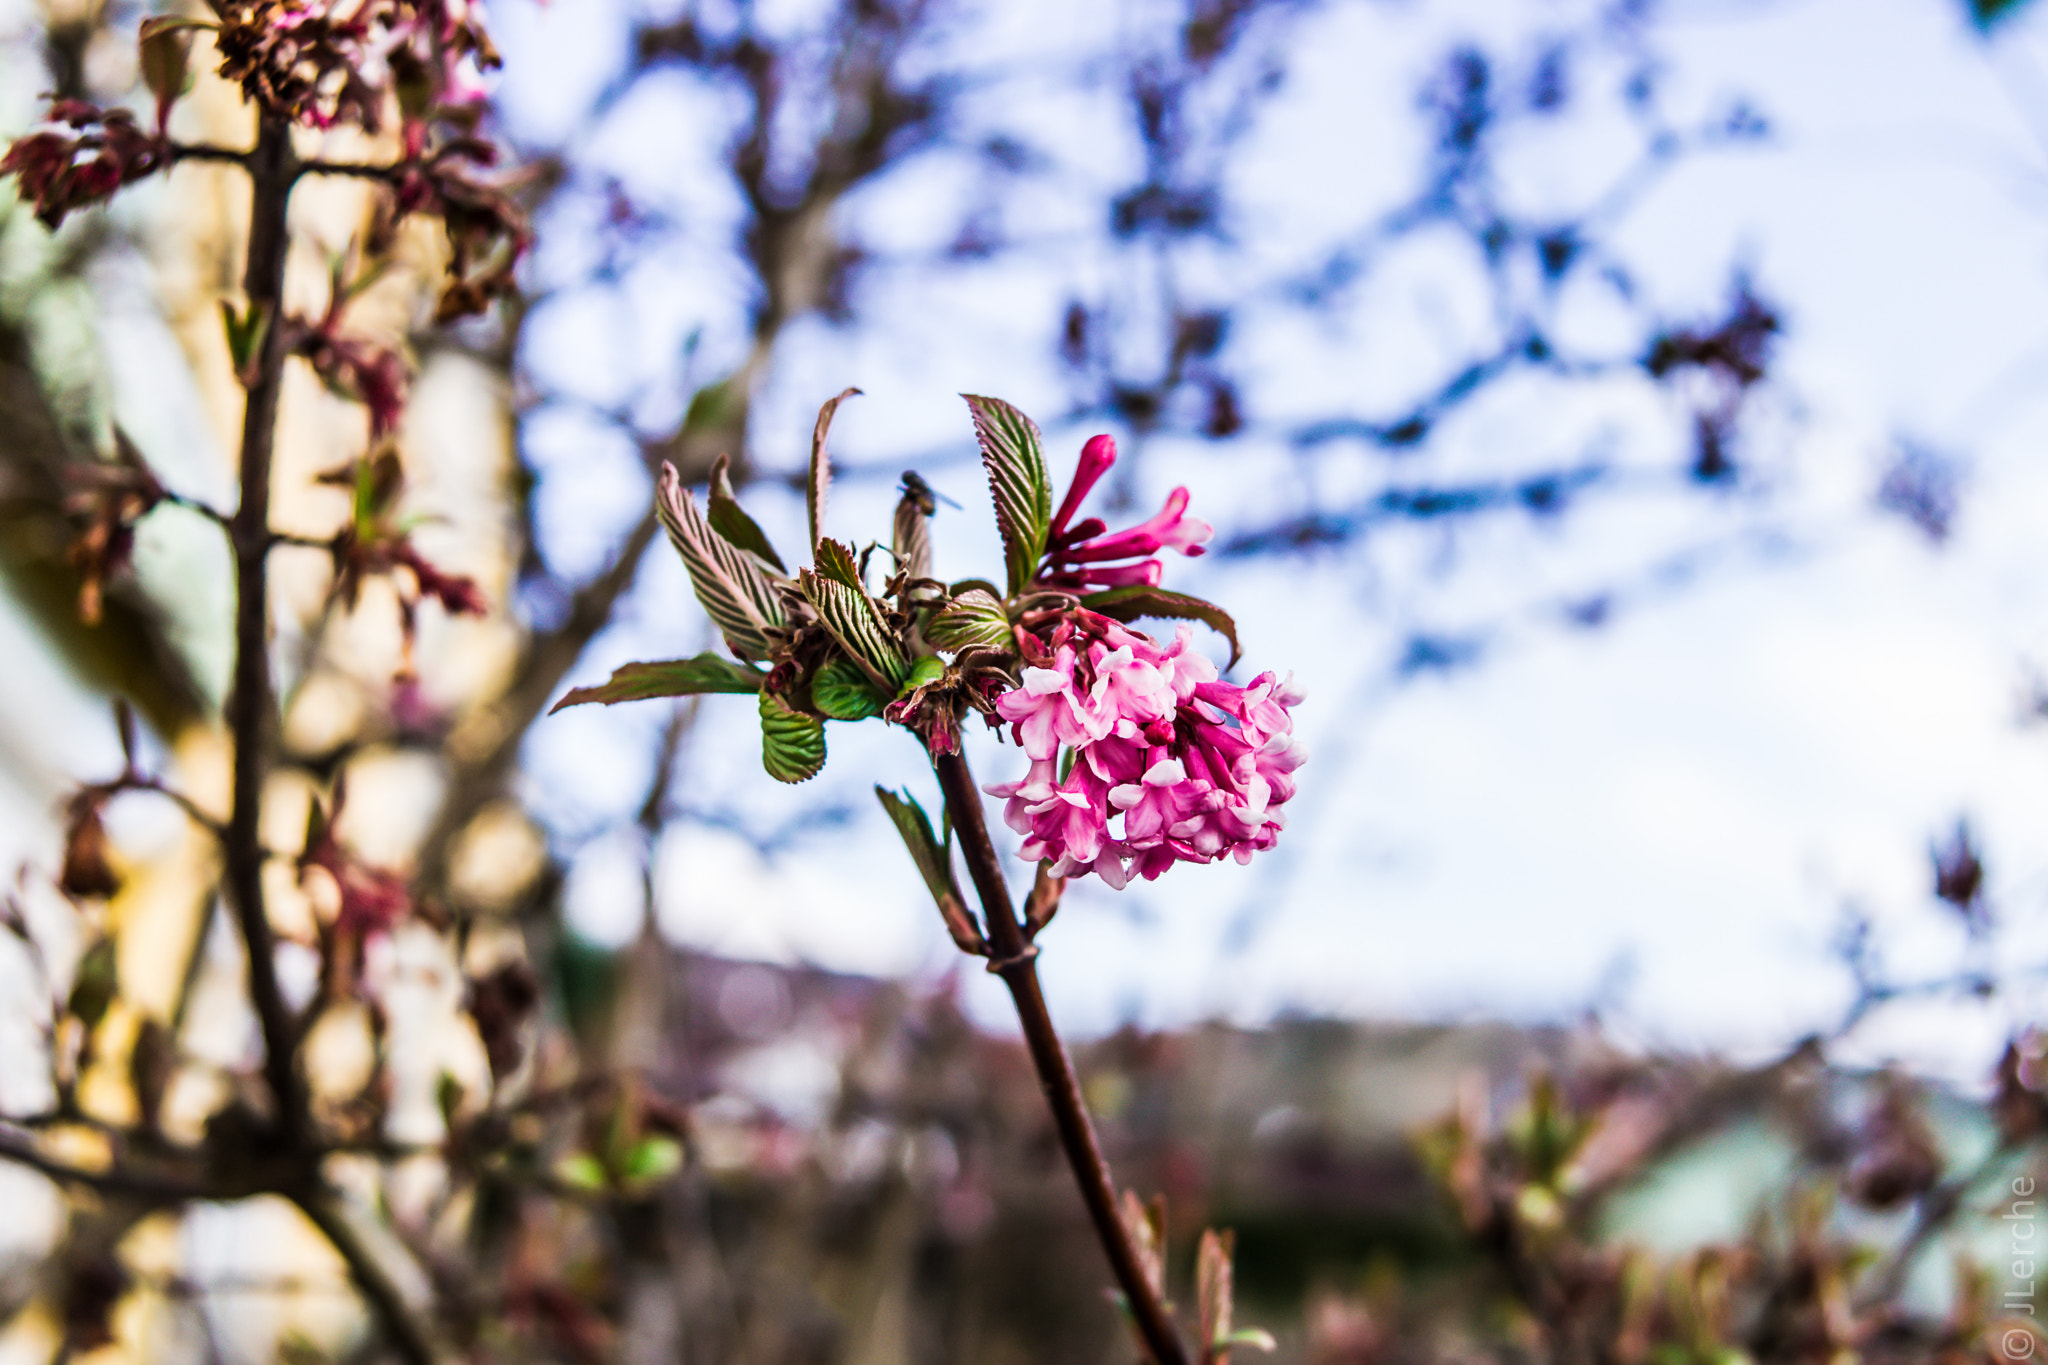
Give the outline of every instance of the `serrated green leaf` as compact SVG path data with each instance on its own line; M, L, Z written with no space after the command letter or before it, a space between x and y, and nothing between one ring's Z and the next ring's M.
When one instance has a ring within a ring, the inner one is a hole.
M1242 654L1234 619L1221 608L1202 599L1153 587L1138 585L1114 589L1082 597L1079 604L1083 607L1125 623L1143 618L1196 620L1208 625L1226 637L1231 647L1230 666L1234 666Z
M934 655L924 655L913 660L909 670L898 689L897 698L906 697L917 688L936 683L944 677L946 669L945 661Z
M758 691L766 675L756 670L708 652L688 659L629 663L618 668L604 685L573 689L554 705L549 714L568 707L591 703L609 705L621 702L704 694L744 694Z
M827 759L822 720L794 711L778 696L763 689L760 694L759 709L762 728L764 769L775 779L787 783L801 783L816 775Z
M755 554L781 572L787 571L763 531L739 505L729 478L729 456L720 453L712 466L709 488L707 519L713 530L737 547Z
M1052 515L1052 493L1039 430L1025 414L1003 400L973 395L963 395L970 407L1004 545L1010 596L1019 592L1030 581L1044 550Z
M865 593L865 587L851 548L830 538L822 538L815 545L815 567L818 573L856 591Z
M760 563L712 529L696 506L672 464L664 463L657 498L657 510L672 542L683 559L697 597L736 655L758 661L768 656L768 628L781 625L783 618L778 589Z
M1007 650L1014 647L1015 641L1011 625L1000 601L990 593L979 589L972 589L954 598L931 617L924 627L924 637L934 647L952 654L972 648Z
M874 601L865 592L807 569L799 572L799 588L824 625L845 652L866 672L875 686L892 697L909 671L909 663L886 625Z
M888 701L887 697L877 692L873 684L859 665L844 657L835 657L819 670L811 684L811 698L814 708L832 719L844 721L864 720L881 714Z
M845 399L862 393L858 388L849 387L821 406L814 428L811 461L806 487L806 503L809 533L812 544L816 546L823 536L823 521L830 481L830 464L826 446L827 435L837 408Z

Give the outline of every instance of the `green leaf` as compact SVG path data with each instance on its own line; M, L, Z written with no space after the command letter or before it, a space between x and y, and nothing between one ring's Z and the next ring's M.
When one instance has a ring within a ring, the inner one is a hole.
M953 873L949 850L933 833L931 822L919 803L907 791L900 796L878 785L874 791L902 839L958 947L969 954L988 955L988 946L976 920L967 910Z
M844 721L864 720L881 714L888 701L887 697L878 693L864 671L849 658L835 657L819 670L811 684L811 698L814 708L832 719Z
M898 688L897 698L906 697L917 688L939 682L945 676L946 666L943 660L935 655L923 655L913 661L907 674Z
M933 615L924 628L924 637L935 648L952 653L974 648L997 650L1013 649L1015 641L1011 626L1001 602L990 593L979 589L972 589L955 598Z
M627 1149L620 1164L620 1176L622 1183L641 1185L655 1183L675 1173L683 1165L683 1149L673 1138L661 1135L650 1135L640 1139Z
M830 463L826 448L827 435L838 406L847 398L862 393L858 388L849 387L821 406L814 428L811 462L806 488L806 503L810 540L815 547L822 538L822 528L830 479Z
M559 1160L552 1170L557 1180L572 1188L587 1192L601 1191L609 1181L601 1161L589 1153L574 1153Z
M729 542L760 557L781 573L787 570L763 531L739 505L729 479L729 457L722 452L713 463L710 479L707 519L712 528Z
M1230 666L1234 666L1241 655L1235 622L1223 609L1202 599L1153 587L1135 585L1092 594L1079 599L1082 607L1126 623L1143 618L1200 620L1225 636L1231 647Z
M873 600L865 592L807 569L799 572L799 589L817 612L820 620L846 653L863 669L876 687L892 697L909 671L909 664Z
M270 312L261 305L253 305L247 314L243 314L226 301L222 301L221 306L227 343L234 368L238 374L248 372L261 347L267 328Z
M760 694L759 707L762 729L764 769L775 779L787 783L801 783L816 775L827 759L822 720L793 711L780 697L763 689Z
M902 839L920 875L935 900L942 900L949 895L957 897L958 892L946 850L936 837L927 814L907 790L900 795L877 784L875 793Z
M113 937L97 939L81 957L75 971L73 984L67 1000L67 1011L89 1028L95 1027L105 1015L119 989L116 947Z
M672 464L664 463L657 496L657 511L689 573L695 593L735 654L757 661L768 656L768 629L781 626L783 618L778 589L764 568L747 553L713 530L699 511Z
M604 685L573 689L550 709L550 714L567 707L591 703L613 704L621 702L712 693L740 694L758 692L765 675L756 670L709 652L687 659L630 663L620 667Z
M1010 596L1017 594L1030 581L1044 550L1052 515L1052 493L1039 430L1019 409L999 399L963 394L970 407L1005 549Z
M682 430L693 433L703 433L734 425L745 406L745 390L728 379L707 384L693 394L685 414Z
M818 573L856 591L866 592L851 548L830 538L822 538L815 545L815 567Z

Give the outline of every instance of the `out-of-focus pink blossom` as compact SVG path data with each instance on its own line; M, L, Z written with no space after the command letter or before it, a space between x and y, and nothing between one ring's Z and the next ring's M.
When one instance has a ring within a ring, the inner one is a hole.
M169 162L170 148L161 136L145 132L126 109L103 110L83 100L59 100L52 103L49 120L78 130L75 134L52 130L33 133L14 141L0 160L0 176L16 175L20 197L35 206L36 217L46 226L54 230L71 210L103 201L124 185L151 174Z
M1053 862L1053 876L1097 875L1118 887L1132 874L1154 880L1176 861L1212 862L1228 855L1242 862L1275 843L1304 753L1292 736L1292 709L1304 699L1301 689L1268 671L1244 687L1219 680L1214 665L1192 648L1192 630L1184 625L1165 649L1148 636L1091 613L1080 613L1052 655L1053 667L1026 668L1025 685L1000 697L996 708L1032 761L1025 778L987 789L1006 800L1005 821L1025 839L1020 856ZM1065 777L1058 776L1062 748L1073 751Z

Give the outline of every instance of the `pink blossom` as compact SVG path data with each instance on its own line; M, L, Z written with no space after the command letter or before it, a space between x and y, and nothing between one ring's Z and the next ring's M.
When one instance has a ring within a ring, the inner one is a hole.
M1053 758L1062 746L1081 746L1098 737L1093 716L1074 691L1075 654L1069 646L1056 652L1053 668L1026 667L1022 686L1006 694L996 703L999 716L1013 723L1015 739L1032 758Z
M1245 687L1219 680L1214 665L1193 649L1191 628L1182 626L1164 650L1146 635L1086 612L1078 619L1092 636L1079 648L1063 641L1054 652L1052 668L1027 668L1024 686L1004 695L996 705L1033 761L1025 779L987 789L1006 800L1005 819L1024 839L1021 857L1051 861L1054 876L1096 875L1119 887L1131 874L1154 880L1177 861L1210 862L1228 855L1244 863L1277 840L1305 753L1292 736L1292 708L1304 700L1302 689L1267 672ZM1072 750L1067 776L1057 779L1060 749Z

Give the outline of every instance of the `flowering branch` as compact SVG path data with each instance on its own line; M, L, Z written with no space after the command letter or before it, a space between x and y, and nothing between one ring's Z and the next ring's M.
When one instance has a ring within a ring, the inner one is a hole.
M1223 681L1185 624L1165 648L1128 624L1143 617L1209 623L1237 647L1234 622L1216 605L1160 589L1162 549L1199 555L1212 529L1187 513L1188 491L1176 489L1158 516L1120 532L1074 514L1116 455L1108 435L1089 441L1072 488L1055 510L1039 431L1026 415L999 399L968 397L1005 551L1005 589L980 578L948 584L935 577L928 527L937 502L921 479L907 473L886 549L890 570L877 593L868 580L877 545L859 554L827 533L829 426L851 389L824 404L815 426L806 497L812 564L792 572L733 494L723 458L712 467L707 508L700 508L673 466L664 466L655 505L702 604L733 655L626 664L605 684L571 690L559 707L726 692L756 697L765 771L782 782L806 782L826 763L825 722L882 718L914 733L930 757L944 797L943 842L914 798L876 788L958 948L988 961L1008 987L1065 1154L1137 1331L1155 1365L1189 1362L1164 1297L1162 1230L1130 1194L1120 1200L1036 974L1037 936L1055 914L1066 879L1094 874L1119 889L1133 873L1153 880L1180 862L1247 861L1277 839L1303 754L1292 738L1291 712L1303 694L1268 672L1244 687ZM970 711L1012 734L1030 762L1026 777L993 787L1038 874L1020 923L961 746L959 724ZM1205 1237L1199 1291L1202 1365L1224 1365L1235 1346L1265 1344L1264 1334L1230 1329L1228 1238ZM950 859L956 833L984 913L978 925L962 904Z

